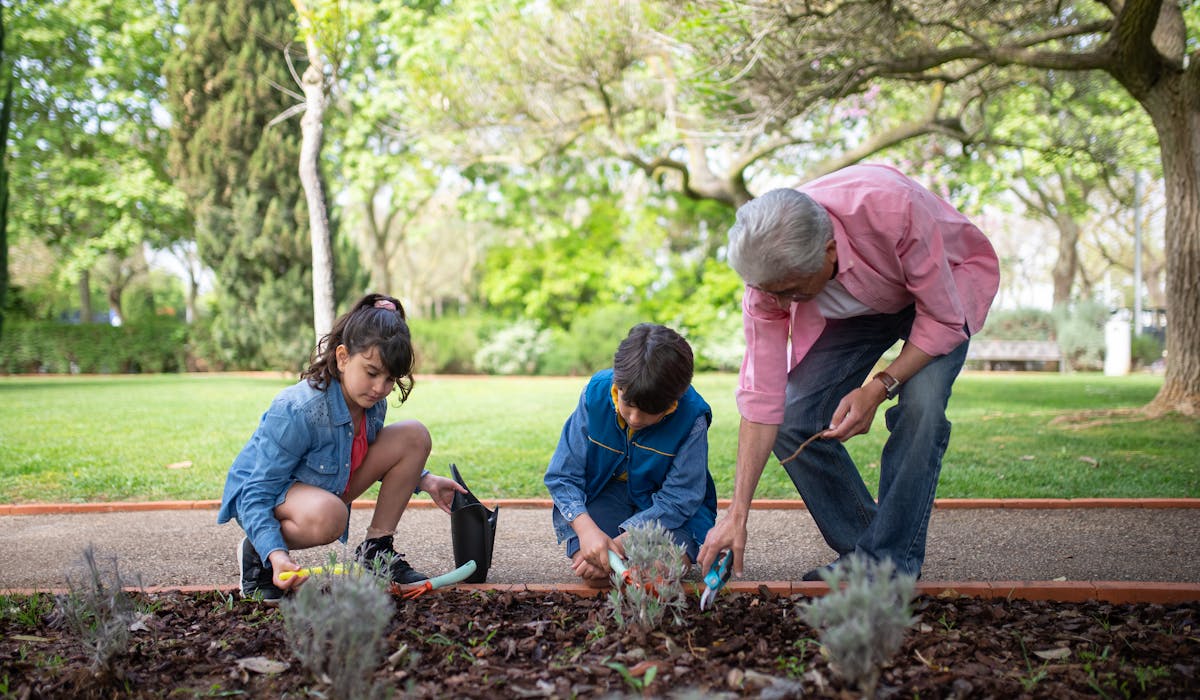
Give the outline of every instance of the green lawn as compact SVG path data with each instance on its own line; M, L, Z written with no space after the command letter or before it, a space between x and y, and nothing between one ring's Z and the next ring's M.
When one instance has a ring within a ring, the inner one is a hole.
M193 375L0 378L0 503L219 498L227 468L276 392L292 381L276 376ZM1157 392L1162 378L1147 376L1111 378L1098 375L970 374L959 379L950 406L953 434L942 472L939 497L1200 497L1200 422L1179 417L1148 420L1130 417L1094 426L1056 423L1054 419L1083 411L1138 407ZM413 417L427 424L435 440L429 467L444 475L450 462L457 463L471 487L482 498L543 497L542 474L567 414L573 409L585 378L421 377L408 403L389 411L389 420ZM699 375L695 385L714 407L714 423L710 435L711 467L721 497L731 492L738 420L732 396L737 377L726 374ZM881 410L874 430L847 443L869 486L878 482L878 455L885 436ZM761 497L792 498L797 495L782 469L772 459L757 493ZM167 468L188 461L187 468Z

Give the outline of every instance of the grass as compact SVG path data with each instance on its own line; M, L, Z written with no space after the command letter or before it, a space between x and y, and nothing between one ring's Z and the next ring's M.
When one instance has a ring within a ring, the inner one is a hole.
M247 440L273 395L293 380L276 376L182 374L69 377L0 377L0 503L219 499L228 465ZM1091 374L967 374L957 382L950 406L953 435L943 465L938 497L1200 497L1199 421L1176 416L1147 420L1135 413L1096 425L1054 423L1054 419L1087 411L1137 408L1151 400L1162 378L1143 375L1115 378ZM542 475L565 421L586 381L580 378L421 377L408 403L389 409L388 421L414 417L428 426L435 440L429 467L441 475L455 462L474 492L482 498L545 497ZM738 419L733 399L735 375L707 374L696 378L696 386L714 408L714 423L710 433L710 465L721 498L731 494ZM873 431L846 444L870 487L878 483L878 459L886 433L880 411ZM757 497L794 498L797 492L773 458L758 488Z

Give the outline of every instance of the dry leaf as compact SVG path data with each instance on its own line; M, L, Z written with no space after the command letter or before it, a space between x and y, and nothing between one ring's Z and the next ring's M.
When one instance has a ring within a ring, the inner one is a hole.
M1043 659L1050 660L1059 660L1068 658L1071 652L1069 648L1065 647L1059 647L1054 649L1034 651L1035 655Z
M1095 467L1099 465L1099 460L1095 458L1088 456L1080 456L1079 460Z
M289 666L287 663L259 656L241 658L237 660L237 666L242 669L258 673L270 675L281 673L287 670Z
M167 464L164 466L168 469L184 469L192 467L193 462L189 460L186 460Z

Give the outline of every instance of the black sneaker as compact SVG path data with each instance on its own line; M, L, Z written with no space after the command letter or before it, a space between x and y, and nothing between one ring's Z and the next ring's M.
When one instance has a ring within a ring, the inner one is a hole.
M268 604L278 604L284 595L284 591L273 584L273 571L269 564L265 564L257 553L247 537L243 537L238 546L238 556L240 572L240 587L243 598L260 600Z
M365 540L355 549L355 558L358 562L367 567L377 567L380 572L386 571L394 583L407 584L424 581L430 578L427 575L416 571L405 561L402 554L397 554L393 546L393 536L389 535Z

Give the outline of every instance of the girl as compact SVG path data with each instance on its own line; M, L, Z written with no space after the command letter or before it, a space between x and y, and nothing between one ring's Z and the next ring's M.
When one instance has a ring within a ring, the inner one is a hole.
M251 438L230 467L218 516L218 524L235 518L247 534L238 545L242 595L275 603L290 589L303 583L304 577L279 578L282 572L300 569L288 552L347 540L351 502L377 481L381 482L377 504L364 541L356 549L354 558L366 565L383 565L396 583L412 583L429 577L414 570L393 548L393 535L412 494L424 489L447 514L455 492L466 492L453 480L433 475L424 467L432 446L427 428L413 419L384 425L388 396L398 387L402 404L412 390L414 355L404 310L396 298L370 293L336 321L331 332L317 345L311 365L301 374L301 381L277 394Z

